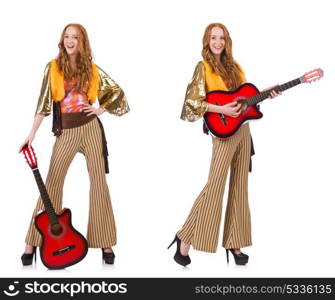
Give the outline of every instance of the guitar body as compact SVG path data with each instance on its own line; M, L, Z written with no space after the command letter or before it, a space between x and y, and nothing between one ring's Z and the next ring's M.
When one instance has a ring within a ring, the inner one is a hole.
M61 229L59 233L54 234L52 228L48 215L45 210L35 217L35 226L41 235L42 237L42 245L40 248L40 254L43 264L50 269L61 269L72 265L82 260L86 256L88 249L87 241L77 230L73 228L71 220L71 211L65 207L58 216L57 214L58 221Z
M204 119L208 129L215 136L221 138L227 138L233 135L240 127L245 121L249 120L258 119L262 118L263 114L259 111L256 105L248 106L244 104L245 109L239 116L235 118L221 114L212 112L205 112ZM251 83L246 83L242 85L235 91L224 91L218 90L207 93L206 99L205 101L211 104L222 106L235 101L243 105L245 102L244 100L253 96L259 94L259 90Z

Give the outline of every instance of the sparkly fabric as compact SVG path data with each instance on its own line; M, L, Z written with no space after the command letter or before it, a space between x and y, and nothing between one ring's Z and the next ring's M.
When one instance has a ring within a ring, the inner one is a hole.
M35 114L42 114L46 116L50 114L51 113L52 105L51 87L50 84L50 69L51 63L48 63L45 68L44 73L42 84L39 97Z
M101 107L105 108L108 112L115 115L120 116L126 113L130 110L126 97L123 91L117 83L105 72L99 67L98 68L99 76L100 80L99 84L98 99Z
M212 72L209 64L204 61L200 61L197 66L195 70L191 81L188 85L181 115L181 119L193 122L201 118L205 114L208 109L208 103L205 101L206 97L206 93L215 90L222 90L226 91L228 90L224 82L220 76L214 72ZM238 64L240 71L240 75L243 83L245 81L245 77L241 67Z
M120 116L126 113L130 110L126 97L123 91L117 83L112 79L111 79L107 73L97 66L98 73L99 79L98 98L100 106L106 109L110 113L115 115ZM51 113L52 105L52 95L50 83L50 69L51 63L48 63L45 69L44 74L43 80L35 114L42 114L46 116ZM82 105L87 100L82 99L78 101L78 105ZM79 96L72 93L71 97L75 98Z
M181 115L181 119L193 122L199 119L204 115L208 108L208 104L204 100L206 97L206 89L205 72L205 68L202 62L199 62L195 70L191 81L188 85L187 89L184 103Z

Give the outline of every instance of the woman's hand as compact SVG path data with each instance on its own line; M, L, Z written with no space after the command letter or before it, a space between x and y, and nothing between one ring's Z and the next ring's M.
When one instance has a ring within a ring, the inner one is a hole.
M235 102L232 102L222 106L220 106L220 112L225 115L236 118L237 117L240 115L241 111L241 104L238 104L237 101L233 101Z
M21 146L19 150L19 154L21 152L23 147L27 144L30 149L33 139L34 141L35 135L39 127L45 116L44 114L36 114L34 120L32 128L29 135L25 140L23 144Z
M271 91L269 96L267 97L270 98L271 98L271 99L276 97L282 94L279 90L277 93L274 89L273 91ZM278 85L274 85L276 86L272 86L263 90L262 92L270 90L275 88L276 87L280 86Z
M83 107L82 110L84 113L88 113L85 115L89 116L91 115L95 115L94 114L98 116L102 114L105 110L105 109L101 107L97 108L94 107L90 105L84 105L84 109Z
M20 147L19 152L19 153L21 152L23 147L24 147L27 143L29 148L30 148L35 136L35 134L30 134L25 140Z

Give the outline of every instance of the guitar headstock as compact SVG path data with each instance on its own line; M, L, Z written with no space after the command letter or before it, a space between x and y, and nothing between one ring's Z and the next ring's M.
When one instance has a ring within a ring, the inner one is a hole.
M303 83L310 83L314 81L319 80L323 77L324 73L322 69L320 68L313 70L306 73L301 77L300 76L300 81Z
M28 147L28 145L25 145L22 149L24 155L28 164L32 169L37 167L37 160L33 147Z

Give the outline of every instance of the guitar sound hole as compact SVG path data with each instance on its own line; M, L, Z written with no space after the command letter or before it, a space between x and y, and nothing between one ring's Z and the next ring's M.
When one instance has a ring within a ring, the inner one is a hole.
M56 235L56 236L61 234L63 230L60 224L55 224L51 226L51 230L52 234Z
M248 107L246 103L243 103L241 107L241 114L245 114L248 108Z
M48 229L48 233L51 237L55 239L59 239L63 237L67 230L66 226L59 220L59 223L52 225L53 224L49 224Z

